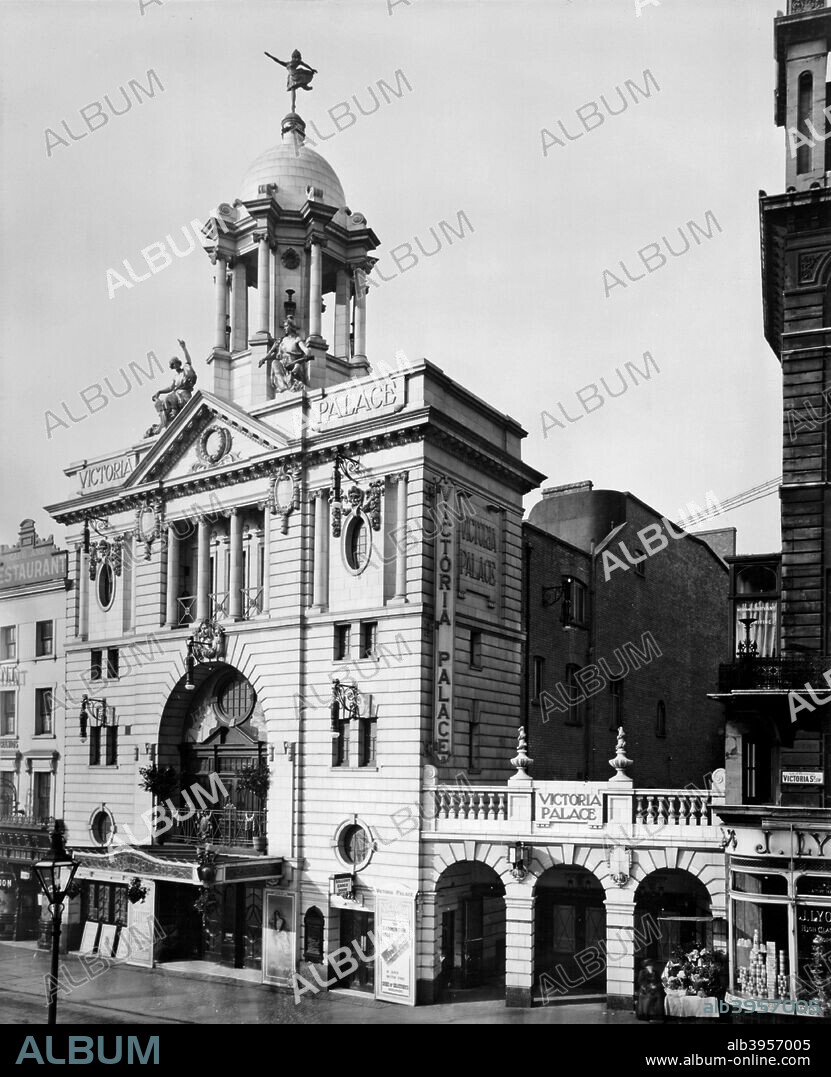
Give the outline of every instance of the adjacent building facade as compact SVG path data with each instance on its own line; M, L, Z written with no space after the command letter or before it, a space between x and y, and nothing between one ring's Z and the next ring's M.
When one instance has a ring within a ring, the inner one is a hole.
M721 810L728 869L731 990L736 997L761 999L820 1000L828 1013L831 954L831 805L828 788L831 771L831 731L828 714L831 641L831 551L828 546L830 508L828 414L831 343L831 206L827 177L831 169L827 136L830 95L827 75L831 36L831 12L823 2L790 1L787 14L775 19L777 78L776 123L786 131L786 193L760 196L765 335L783 370L783 477L781 491L782 552L731 560L731 609L735 648L720 673L720 698L726 711L726 806Z
M49 826L63 806L63 733L65 714L62 703L65 674L64 644L67 589L69 585L66 552L57 549L51 538L39 539L32 519L21 522L18 543L0 546L0 938L19 940L38 938L40 913L38 888L31 865L49 850Z

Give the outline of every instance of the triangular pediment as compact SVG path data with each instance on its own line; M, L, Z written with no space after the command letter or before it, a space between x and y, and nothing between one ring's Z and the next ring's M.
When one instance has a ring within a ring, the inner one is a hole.
M197 476L203 472L232 466L286 449L291 443L287 435L252 418L239 408L207 393L197 392L175 419L158 437L157 441L132 474L125 486L138 486L150 482Z

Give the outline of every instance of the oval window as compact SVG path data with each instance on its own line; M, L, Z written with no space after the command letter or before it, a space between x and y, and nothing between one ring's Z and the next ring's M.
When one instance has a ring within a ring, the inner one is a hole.
M347 565L351 571L357 573L362 571L368 563L370 542L368 528L365 520L362 515L355 515L348 525L344 537L345 554Z
M112 831L112 819L109 813L103 810L97 812L93 818L90 829L94 840L99 845L104 846L108 844Z
M112 604L115 590L115 583L113 571L109 563L104 561L99 570L97 584L98 601L103 610L108 610Z
M352 824L345 827L341 832L338 843L338 850L343 861L348 865L360 868L368 861L372 848L369 834L362 825Z

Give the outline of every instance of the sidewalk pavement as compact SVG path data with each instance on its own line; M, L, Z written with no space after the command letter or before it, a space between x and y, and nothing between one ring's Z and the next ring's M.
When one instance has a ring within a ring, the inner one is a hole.
M77 986L59 992L57 1022L89 1024L129 1023L190 1024L397 1024L402 1023L471 1024L625 1024L636 1023L632 1013L610 1012L599 1002L518 1009L506 1008L502 999L463 1001L411 1008L335 992L303 995L296 1005L292 993L246 980L228 980L161 969L144 969L124 964L113 965L91 980L77 954L61 955L61 966ZM27 1023L27 1014L33 1023L45 1023L46 999L45 977L49 974L50 955L33 944L0 943L0 1023Z

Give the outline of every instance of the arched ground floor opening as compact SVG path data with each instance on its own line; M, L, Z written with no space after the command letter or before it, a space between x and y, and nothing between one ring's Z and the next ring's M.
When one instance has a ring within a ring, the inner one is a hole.
M649 874L638 885L635 895L635 961L636 973L645 959L656 960L661 970L673 953L679 950L686 952L704 948L711 951L714 945L726 944L724 920L713 920L710 894L702 882L688 871L677 869L660 869Z
M544 871L536 884L535 893L534 972L535 997L550 1001L552 993L593 995L606 992L606 918L603 887L592 872L582 867L558 865Z
M505 984L506 926L504 886L494 869L478 861L461 861L449 866L440 876L436 886L436 945L439 951L440 970L436 985L440 998L455 997L461 992L461 998L503 997Z

